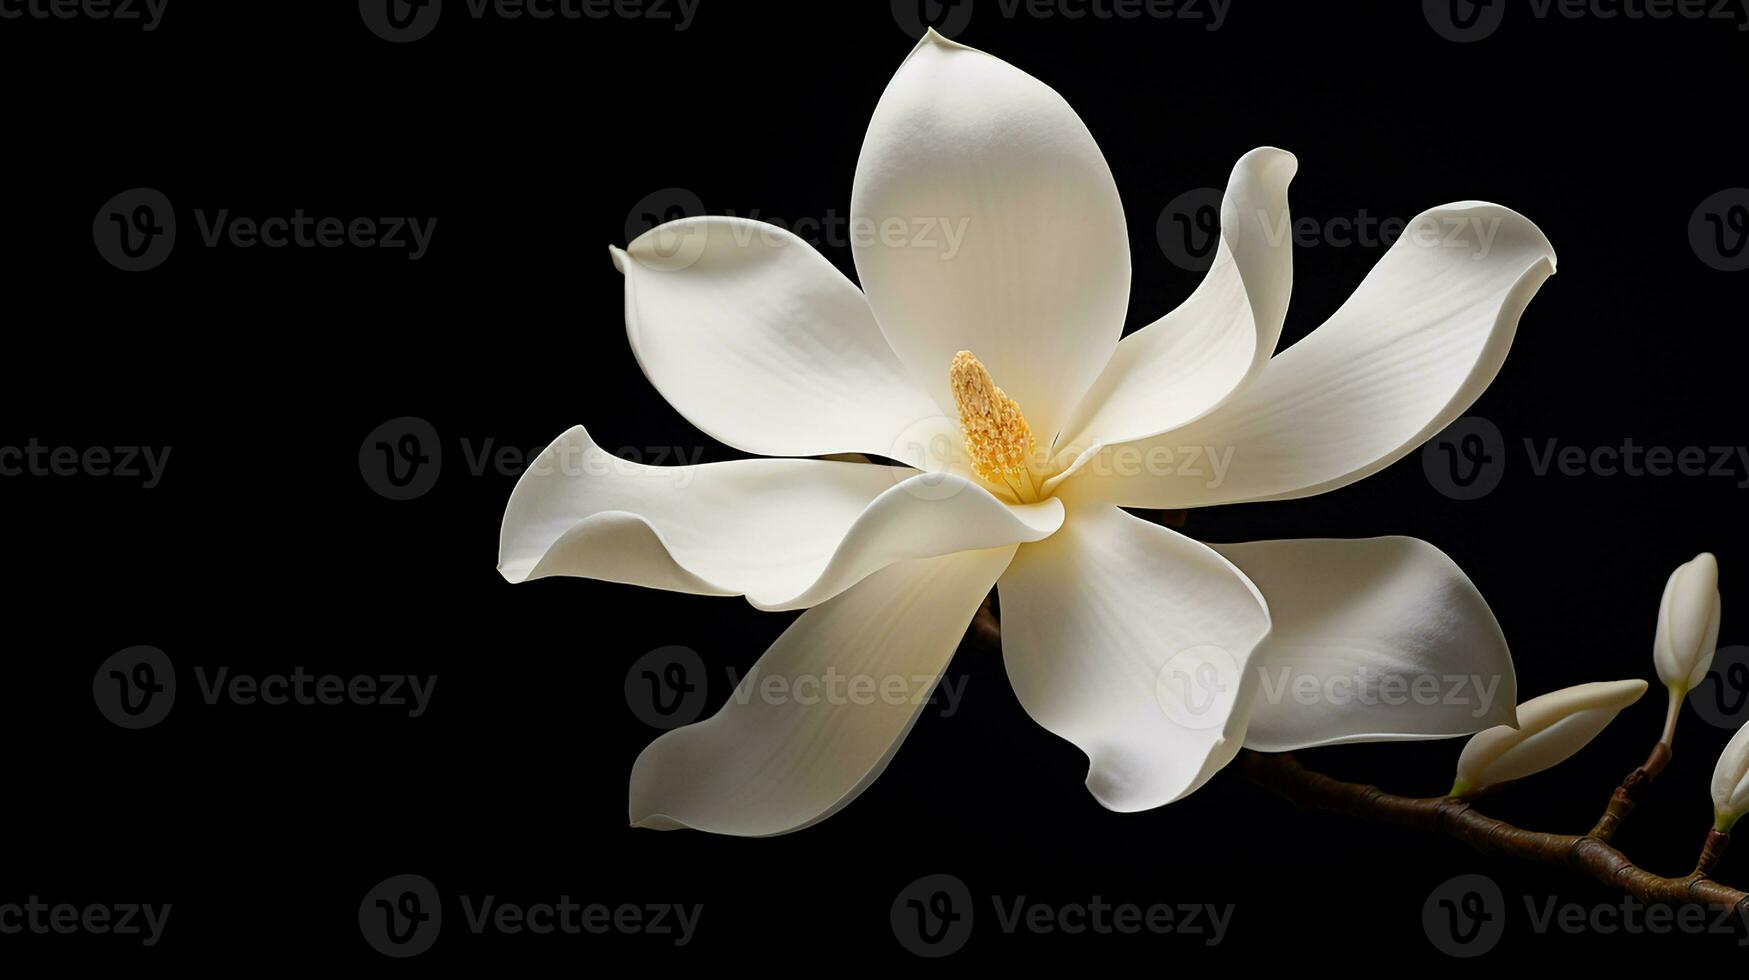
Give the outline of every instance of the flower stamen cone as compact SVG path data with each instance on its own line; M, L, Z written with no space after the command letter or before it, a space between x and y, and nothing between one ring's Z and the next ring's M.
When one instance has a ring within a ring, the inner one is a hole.
M1023 502L1035 501L1040 497L1030 466L1035 450L1035 440L1018 404L996 385L986 367L969 351L962 350L954 355L950 368L950 383L956 404L965 447L974 473L988 482L1007 489Z

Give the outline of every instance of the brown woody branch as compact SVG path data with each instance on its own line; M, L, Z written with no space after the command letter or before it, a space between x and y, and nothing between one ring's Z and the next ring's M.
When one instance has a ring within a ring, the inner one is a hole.
M1588 835L1560 835L1527 830L1478 812L1469 801L1455 798L1413 798L1394 795L1370 785L1342 781L1306 769L1290 754L1272 755L1243 750L1241 768L1249 779L1302 809L1327 811L1372 821L1412 827L1451 837L1484 853L1501 854L1543 864L1570 868L1647 902L1684 903L1733 908L1739 921L1749 923L1749 894L1709 879L1730 840L1728 835L1711 829L1694 871L1682 878L1666 878L1640 868L1610 843L1645 789L1667 765L1672 755L1666 742L1658 743L1645 763L1631 772L1615 790L1603 817ZM968 630L966 641L988 653L1001 653L1000 623L989 597L984 600Z
M1749 893L1714 882L1706 876L1722 847L1724 835L1712 831L1697 871L1680 878L1665 878L1640 868L1611 844L1593 835L1559 835L1526 830L1480 813L1467 801L1451 798L1410 798L1387 793L1373 786L1342 781L1305 769L1290 755L1266 755L1245 750L1242 763L1245 774L1256 783L1304 809L1321 810L1444 834L1485 853L1506 855L1540 863L1571 868L1647 902L1688 903L1734 908L1739 917L1749 917Z

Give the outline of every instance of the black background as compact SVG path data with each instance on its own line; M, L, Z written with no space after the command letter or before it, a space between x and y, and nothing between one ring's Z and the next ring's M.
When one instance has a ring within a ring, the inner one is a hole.
M607 966L618 959L764 971L923 963L902 950L887 923L896 892L917 876L957 874L970 885L982 919L950 966L980 957L1101 967L1120 948L1150 971L1205 960L1366 969L1439 966L1420 922L1423 900L1465 871L1499 881L1511 909L1502 950L1541 948L1565 957L1693 947L1740 956L1729 938L1533 934L1521 899L1618 900L1571 873L1480 856L1441 838L1298 812L1227 771L1186 801L1138 816L1107 813L1082 788L1084 757L1028 720L995 659L966 652L949 668L967 681L961 710L928 711L880 781L818 827L767 841L655 833L626 826L626 777L639 750L657 734L628 709L626 667L647 650L691 646L713 667L711 707L793 617L711 599L575 580L507 586L494 570L498 522L516 474L474 472L463 446L536 449L573 423L606 445L738 456L685 423L635 366L622 330L621 282L603 246L623 241L647 195L683 188L714 212L790 221L846 214L858 147L881 90L912 44L884 3L702 3L696 21L471 19L455 0L429 38L386 43L349 2L169 5L163 24L0 20L9 174L3 248L8 356L0 444L174 447L161 487L112 477L0 479L10 573L3 608L12 628L0 705L6 752L0 901L174 903L164 942L150 950L116 937L0 936L0 964L86 958L253 968L320 964L429 969L443 962ZM1741 93L1746 39L1733 22L1534 18L1517 5L1493 38L1456 44L1429 27L1419 2L1235 3L1219 31L1205 20L1005 17L984 1L958 39L1004 58L1061 91L1099 140L1123 194L1135 256L1130 328L1152 322L1195 286L1161 253L1155 223L1171 199L1192 188L1219 187L1242 152L1265 143L1295 151L1294 214L1319 219L1407 217L1447 200L1495 200L1528 214L1561 253L1499 378L1473 410L1500 427L1509 464L1499 490L1470 503L1440 495L1423 474L1418 454L1365 482L1316 499L1193 513L1188 533L1207 540L1411 534L1451 553L1489 599L1512 643L1524 694L1590 680L1651 676L1658 595L1670 570L1701 549L1724 566L1727 606L1745 552L1736 479L1534 475L1522 445L1742 445L1741 276L1711 269L1689 244L1696 207L1719 190L1743 185ZM360 899L392 873L428 875L447 898L705 903L701 932L688 947L627 935L490 937L469 935L455 905L434 951L398 966L376 955L356 924ZM1663 691L1656 687L1570 764L1529 781L1491 806L1542 830L1588 829L1618 777L1644 756L1661 722ZM1001 935L988 900L1237 903L1232 933L1208 950L1195 937ZM430 251L202 248L194 210L440 218ZM382 707L208 706L197 692L194 666L235 672L420 673L439 677L423 719ZM1711 819L1705 784L1728 733L1688 714L1654 803L1634 818L1623 845L1645 866L1685 872ZM177 662L176 711L158 727L135 733L110 725L92 702L97 664L132 644L155 644ZM112 194L152 186L171 199L183 228L161 268L129 275L93 248L91 218ZM436 487L414 501L389 501L364 481L358 450L389 418L427 419L443 450ZM1415 795L1447 787L1460 741L1304 753L1313 766ZM1298 250L1286 345L1302 337L1345 299L1382 249L1323 243ZM1749 885L1749 858L1727 860L1721 878ZM841 243L822 249L853 274Z

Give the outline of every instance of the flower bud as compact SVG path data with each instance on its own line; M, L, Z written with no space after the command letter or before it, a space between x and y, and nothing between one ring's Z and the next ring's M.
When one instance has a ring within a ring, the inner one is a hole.
M1675 569L1669 579L1661 601L1655 641L1654 658L1659 678L1675 697L1684 697L1704 680L1710 668L1717 645L1721 608L1718 586L1718 564L1713 554L1704 553Z
M1722 833L1729 833L1732 827L1745 812L1749 812L1749 724L1745 724L1731 740L1718 761L1713 777L1711 788L1715 811L1715 828Z
M1518 706L1519 728L1502 725L1485 730L1472 737L1461 754L1451 796L1466 796L1486 787L1531 775L1565 761L1594 739L1622 709L1636 702L1650 686L1644 679L1582 684L1542 695Z

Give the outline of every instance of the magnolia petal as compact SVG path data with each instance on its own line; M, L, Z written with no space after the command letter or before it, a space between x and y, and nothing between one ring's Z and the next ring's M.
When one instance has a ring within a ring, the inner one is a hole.
M1357 540L1291 540L1212 545L1252 581L1267 600L1273 628L1252 659L1260 676L1245 746L1268 753L1352 742L1416 740L1466 735L1497 724L1515 724L1516 676L1505 636L1480 592L1449 557L1429 543L1404 536Z
M1730 832L1731 828L1744 813L1749 811L1749 724L1745 724L1733 737L1717 762L1711 785L1711 794L1715 807L1716 826L1722 832Z
M740 218L700 217L671 222L642 234L624 250L609 248L616 266L624 274L627 335L647 378L682 415L712 437L744 451L769 456L802 456L854 451L874 453L925 466L923 459L905 454L907 429L940 413L928 396L910 380L880 332L862 292L807 243L775 225Z
M1518 707L1518 727L1498 726L1474 735L1460 754L1452 796L1466 795L1490 785L1512 781L1548 769L1570 758L1593 740L1623 709L1637 701L1649 687L1646 680L1583 683L1534 698Z
M1035 722L1079 747L1090 759L1087 787L1107 809L1129 812L1156 807L1190 794L1235 756L1244 741L1256 673L1250 666L1254 649L1270 628L1269 612L1255 588L1230 562L1202 544L1107 505L1074 508L1063 528L1049 540L1023 548L1000 582L1004 662L1019 700Z
M1129 246L1123 211L1111 172L1087 128L1060 95L1042 83L991 55L955 43L931 31L915 47L886 89L871 119L854 178L851 212L860 233L852 243L858 276L889 344L944 413L954 414L947 370L956 351L971 350L1022 409L1044 448L1112 355L1126 314L1130 277Z
M1711 553L1704 553L1675 569L1668 580L1661 601L1654 647L1655 666L1662 682L1671 689L1685 693L1698 687L1709 672L1717 646L1721 617L1721 600L1718 588L1719 569L1716 559Z
M1220 236L1214 262L1197 290L1176 310L1125 338L1068 423L1058 448L1118 443L1145 438L1186 425L1215 408L1268 362L1279 339L1292 287L1292 249L1287 189L1297 169L1297 159L1283 150L1266 147L1248 152L1235 166L1222 203Z
M1205 418L1155 438L1087 452L1077 463L1077 492L1128 506L1174 508L1310 496L1345 486L1388 466L1454 421L1492 381L1503 362L1524 308L1555 267L1555 254L1544 236L1528 219L1497 205L1469 202L1437 208L1416 218L1343 307L1305 339L1272 359L1255 379ZM1220 479L1210 479L1208 467L1155 466L1150 461L1181 459L1190 451L1225 456L1229 464Z
M654 467L630 462L603 451L579 425L548 446L520 480L507 507L501 539L499 571L512 583L552 576L584 577L699 594L744 595L760 609L794 609L825 601L875 571L898 561L1040 540L1061 525L1064 509L1056 499L1012 508L961 477L944 473L927 474L886 466L820 460L760 459L675 467Z
M689 828L739 836L770 836L799 830L826 818L853 800L882 773L911 728L981 602L1016 551L1012 546L897 564L883 569L834 599L804 613L762 656L728 701L712 718L665 733L642 752L632 770L629 812L633 825L655 829ZM773 678L783 680L775 689L790 693L775 699L765 694Z

